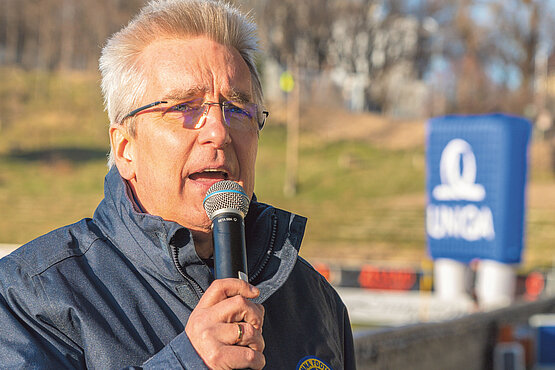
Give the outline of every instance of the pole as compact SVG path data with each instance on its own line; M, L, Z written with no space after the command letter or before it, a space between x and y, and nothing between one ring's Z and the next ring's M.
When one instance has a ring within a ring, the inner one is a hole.
M285 172L284 195L288 197L292 197L296 195L297 191L298 175L299 140L300 118L300 82L298 70L298 66L293 64L292 72L294 84L293 90L287 95L287 131L286 154L286 167Z

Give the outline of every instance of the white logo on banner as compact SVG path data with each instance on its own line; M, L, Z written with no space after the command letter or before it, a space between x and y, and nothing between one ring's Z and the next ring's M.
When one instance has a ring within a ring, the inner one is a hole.
M440 174L441 184L436 186L432 191L432 196L439 201L460 201L479 202L485 199L486 194L484 186L476 183L476 177L477 169L475 156L469 143L461 139L454 139L447 144L442 153L440 161ZM427 231L430 237L437 239L442 239L447 237L460 238L469 241L484 239L492 240L495 236L492 213L490 208L486 206L479 207L473 204L461 205L454 206L429 204L427 208Z
M440 177L442 184L434 188L432 194L435 199L445 201L454 200L482 201L485 197L485 190L483 186L475 183L477 169L475 156L469 143L461 139L454 139L449 142L442 152L440 163Z

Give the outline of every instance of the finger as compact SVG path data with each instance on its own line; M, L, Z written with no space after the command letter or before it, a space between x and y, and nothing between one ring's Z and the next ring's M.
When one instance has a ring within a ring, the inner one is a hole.
M262 369L265 364L265 357L261 351L257 351L249 347L234 345L222 345L222 343L215 343L210 340L208 341L203 341L200 346L195 348L207 366L212 369Z
M259 330L262 328L264 317L264 309L261 304L257 304L241 296L234 296L236 297L229 298L224 301L220 302L212 307L215 317L217 321L230 323L243 321L252 325Z
M218 364L224 364L224 368L239 369L261 369L266 365L265 357L262 353L254 350L248 347L234 346L225 346L220 352L218 358L213 360Z
M259 352L264 352L265 344L261 331L256 329L251 325L247 323L232 323L230 324L226 324L226 329L231 333L227 333L231 339L230 338L229 344L247 347Z
M230 297L233 297L239 295L243 297L252 299L258 297L260 291L252 285L242 280L233 278L227 279L219 279L214 281L202 296L197 306L203 308L212 306Z

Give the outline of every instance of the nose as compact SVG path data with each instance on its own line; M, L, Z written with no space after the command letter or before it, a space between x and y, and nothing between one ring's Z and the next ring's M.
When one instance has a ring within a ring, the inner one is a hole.
M228 125L225 122L221 105L217 103L206 104L206 109L204 113L200 118L198 125L200 126L198 138L201 144L205 144L212 145L217 148L220 148L231 143L231 138Z

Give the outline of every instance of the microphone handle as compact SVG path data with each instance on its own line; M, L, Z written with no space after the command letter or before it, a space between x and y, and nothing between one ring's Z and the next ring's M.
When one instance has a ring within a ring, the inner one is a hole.
M217 215L212 221L213 225L214 255L215 279L232 278L238 278L248 282L245 234L244 219L240 214L232 212L225 212Z

